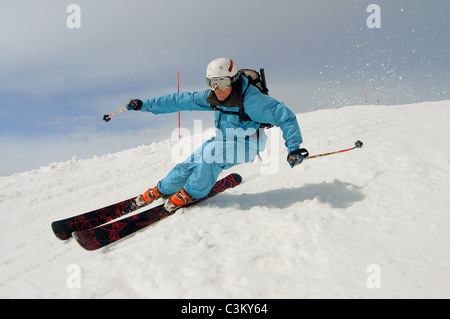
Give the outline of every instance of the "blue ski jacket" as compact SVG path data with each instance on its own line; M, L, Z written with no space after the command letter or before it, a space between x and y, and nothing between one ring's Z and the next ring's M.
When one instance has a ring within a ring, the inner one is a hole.
M226 137L227 129L234 129L234 136L239 136L237 132L241 132L242 137L253 135L263 122L279 127L282 131L286 146L289 152L299 149L300 145L303 141L298 123L295 114L282 103L271 97L260 92L259 89L250 84L248 80L245 76L241 76L242 90L245 94L243 97L243 104L245 112L252 120L248 121L240 122L239 115L223 113L218 110L215 111L215 120L216 128L220 131L221 135ZM144 101L141 111L146 111L155 114L162 114L183 111L214 111L206 100L212 91L209 89L204 91L191 93L174 93L152 99L148 99ZM234 107L227 107L226 111L239 112L239 106ZM217 109L222 108L218 105Z

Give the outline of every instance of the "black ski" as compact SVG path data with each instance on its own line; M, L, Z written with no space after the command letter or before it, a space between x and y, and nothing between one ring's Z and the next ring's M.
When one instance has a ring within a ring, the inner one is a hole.
M95 250L104 247L128 236L161 220L173 214L175 212L169 212L164 209L164 205L162 204L124 219L87 230L75 231L72 235L82 247L88 250ZM238 174L231 174L217 182L205 198L190 203L186 207L196 204L223 192L227 189L232 188L240 184L243 178Z
M64 240L70 239L73 231L81 231L97 227L138 209L142 207L135 206L135 197L129 199L98 209L65 219L53 222L51 226L55 234L59 239Z

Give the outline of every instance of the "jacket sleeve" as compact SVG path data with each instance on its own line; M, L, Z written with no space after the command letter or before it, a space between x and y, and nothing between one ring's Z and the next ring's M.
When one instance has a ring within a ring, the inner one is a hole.
M296 115L282 103L271 97L258 92L250 96L246 106L244 99L244 110L249 115L252 120L262 123L268 123L278 127L282 130L286 146L289 152L299 149L300 145L303 141Z
M181 111L212 111L210 105L206 102L206 98L208 97L210 90L204 90L206 91L190 93L186 92L180 93L174 93L152 99L148 99L144 101L141 110L142 111L150 112L154 114L160 114L171 113Z

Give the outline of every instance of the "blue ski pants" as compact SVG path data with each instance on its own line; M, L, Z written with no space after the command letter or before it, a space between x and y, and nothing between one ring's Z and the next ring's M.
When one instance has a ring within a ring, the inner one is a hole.
M232 140L224 140L217 137L214 137L207 141L192 154L183 162L176 165L163 180L159 181L158 188L161 193L168 195L174 194L184 188L187 193L193 197L199 199L205 197L212 188L217 180L219 175L222 171L230 168L236 165L253 161L259 152L264 151L267 143L267 136L263 130L260 130L259 137L255 134L251 136L243 138L236 137Z

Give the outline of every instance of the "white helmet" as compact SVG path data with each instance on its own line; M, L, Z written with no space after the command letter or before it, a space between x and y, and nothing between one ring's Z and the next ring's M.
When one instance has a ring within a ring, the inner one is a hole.
M209 63L208 68L207 66L206 77L208 78L225 77L229 77L233 80L237 73L238 73L238 69L236 65L231 59L227 58L217 58Z

